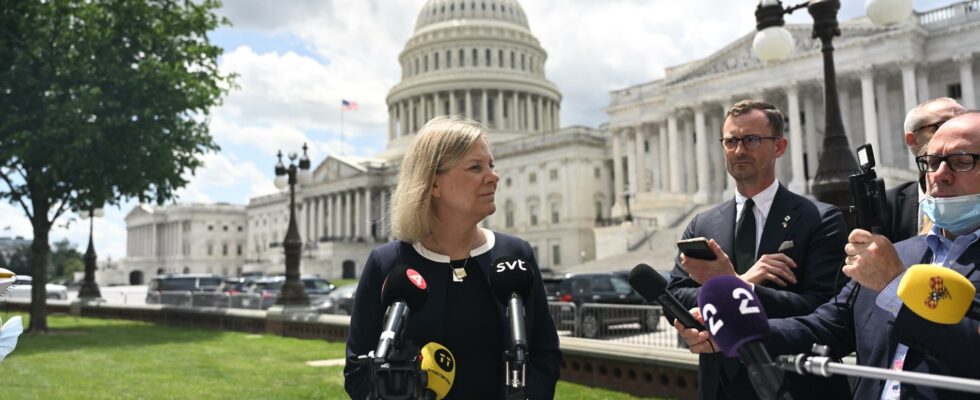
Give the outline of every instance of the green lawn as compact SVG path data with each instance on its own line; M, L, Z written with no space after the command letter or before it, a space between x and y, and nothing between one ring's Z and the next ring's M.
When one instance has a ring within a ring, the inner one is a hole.
M177 328L132 321L80 318L61 315L48 317L52 332L46 335L22 335L15 351L0 364L0 398L11 399L342 399L347 397L343 389L342 367L309 367L305 361L344 358L344 344L232 332ZM560 382L556 399L633 399L630 395ZM4 321L14 314L0 313Z

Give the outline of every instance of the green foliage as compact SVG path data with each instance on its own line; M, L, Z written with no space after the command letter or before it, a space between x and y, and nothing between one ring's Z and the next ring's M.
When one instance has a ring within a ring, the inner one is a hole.
M10 255L6 268L18 275L30 275L31 267L31 247L26 245L17 247Z
M34 241L31 271L40 290L32 296L43 299L50 248L47 242L51 225L66 211L116 204L127 198L162 203L170 199L202 163L200 155L218 149L208 131L208 112L233 85L232 77L221 74L216 63L222 49L209 43L208 32L227 22L214 13L221 3L216 0L93 0L89 1L63 0L34 1L0 0L0 177L8 190L0 189L0 198L22 208L32 224ZM30 329L46 330L43 303L35 302Z
M71 278L71 273L67 270L70 268L77 270L78 266L82 266L80 270L84 270L84 264L82 256L67 239L62 239L61 241L55 242L49 260L49 272L54 279L58 279Z

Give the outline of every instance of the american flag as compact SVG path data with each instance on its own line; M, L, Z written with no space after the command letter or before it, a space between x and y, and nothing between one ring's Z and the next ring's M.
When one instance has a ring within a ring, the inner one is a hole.
M356 111L358 108L358 104L355 102L346 100L342 100L342 106L345 111Z

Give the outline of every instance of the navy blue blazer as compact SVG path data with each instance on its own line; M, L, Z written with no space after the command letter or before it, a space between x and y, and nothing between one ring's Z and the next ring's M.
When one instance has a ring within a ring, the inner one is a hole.
M408 242L394 241L375 248L369 256L355 294L346 352L348 361L344 369L346 390L353 399L364 399L371 392L367 368L350 363L352 357L364 355L375 349L382 329L385 308L381 303L381 286L389 271L399 264L407 264L417 270L426 280L428 287L428 297L424 306L410 315L404 336L420 346L430 342L442 342L446 324L453 324L446 317L446 287L450 285L451 271L445 264L438 264L419 255ZM556 328L550 313L540 273L530 245L525 241L513 236L494 232L494 244L490 250L469 260L478 262L489 285L490 268L493 260L505 256L514 256L531 261L533 277L532 291L525 303L525 317L529 348L529 362L527 370L527 397L532 400L553 398L555 386L559 377L559 367L561 356ZM498 301L492 301L497 307L499 330L469 337L475 343L484 343L489 335L498 335L498 342L506 345L508 338L506 310ZM505 382L486 382L487 386L498 385L502 388ZM457 355L457 366L468 362ZM502 361L504 348L500 348Z
M897 345L901 342L909 347L903 370L955 376L980 380L980 335L977 330L980 322L966 318L957 325L935 324L919 317L904 306L896 317L876 305L875 300L879 293L863 287L858 292L852 308L847 306L847 298L857 285L851 281L835 299L821 306L812 314L801 317L770 320L770 337L766 344L771 354L791 354L808 352L814 342L829 345L832 356L839 358L856 351L859 364L873 367L890 368ZM896 244L896 249L905 266L931 262L932 255L924 236L917 236ZM902 383L901 399L977 399L977 395ZM980 259L980 242L973 244L956 262L953 269L969 278L975 286L980 286L980 274L976 270L976 264ZM858 399L879 399L885 381L860 378L853 396Z
M771 282L755 285L755 293L770 318L776 318L808 314L837 293L835 281L846 282L847 276L836 277L843 262L847 233L841 210L831 205L813 201L795 194L780 184L769 211L757 251L758 255L777 253L782 242L793 241L793 247L782 252L795 261L798 267L792 270L798 282L783 288ZM716 353L700 355L699 379L701 399L731 399L754 398L756 395L747 376L747 371L739 361ZM689 224L683 235L684 239L702 236L716 241L726 254L733 255L736 217L736 205L734 198L696 216ZM818 385L839 396L848 396L847 380L806 377L791 377L790 383L794 399L827 398L826 392L816 393L808 388ZM668 288L688 308L696 307L699 284L689 277L681 266L678 253Z

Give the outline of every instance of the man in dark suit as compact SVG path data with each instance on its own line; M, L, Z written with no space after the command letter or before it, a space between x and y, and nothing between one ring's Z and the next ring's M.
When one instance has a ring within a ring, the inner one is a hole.
M709 244L718 259L714 261L699 260L679 254L668 287L686 307L696 307L698 290L705 281L718 275L736 275L751 284L770 317L786 317L808 314L836 294L836 275L844 257L843 248L846 241L846 227L840 210L830 205L814 202L787 190L775 178L776 160L786 151L787 141L782 135L783 115L771 104L746 100L736 104L726 113L722 140L728 173L735 179L737 192L735 198L697 216L691 221L683 235L684 239L702 236L710 239ZM699 377L701 399L750 399L758 397L741 362L718 354L703 354L700 359ZM835 394L846 397L849 393L845 379L797 377L791 383L794 399L826 398ZM817 393L811 389L815 384L825 390Z
M935 223L927 235L914 237L894 245L885 237L854 229L845 248L847 256L843 272L853 279L836 298L822 305L810 315L785 319L771 319L767 347L772 355L808 352L813 342L828 345L832 356L839 357L855 351L860 365L980 379L980 350L976 336L980 321L966 318L954 325L940 325L923 319L904 306L897 295L897 288L908 266L921 263L939 264L966 276L976 286L980 286L980 200L980 169L976 165L980 155L980 112L969 112L949 120L937 131L924 154L917 159L920 171L926 174L928 193L924 211ZM912 384L866 378L858 381L854 395L858 399L975 399L977 395ZM682 332L693 353L713 352L711 342L695 332Z
M884 234L893 243L918 235L921 227L922 218L919 209L920 194L925 185L924 179L920 177L918 181L905 182L886 191L886 199L889 210ZM918 105L907 113L904 124L904 139L912 155L916 156L920 154L940 126L953 117L967 111L958 103L949 97L943 97L929 100Z

